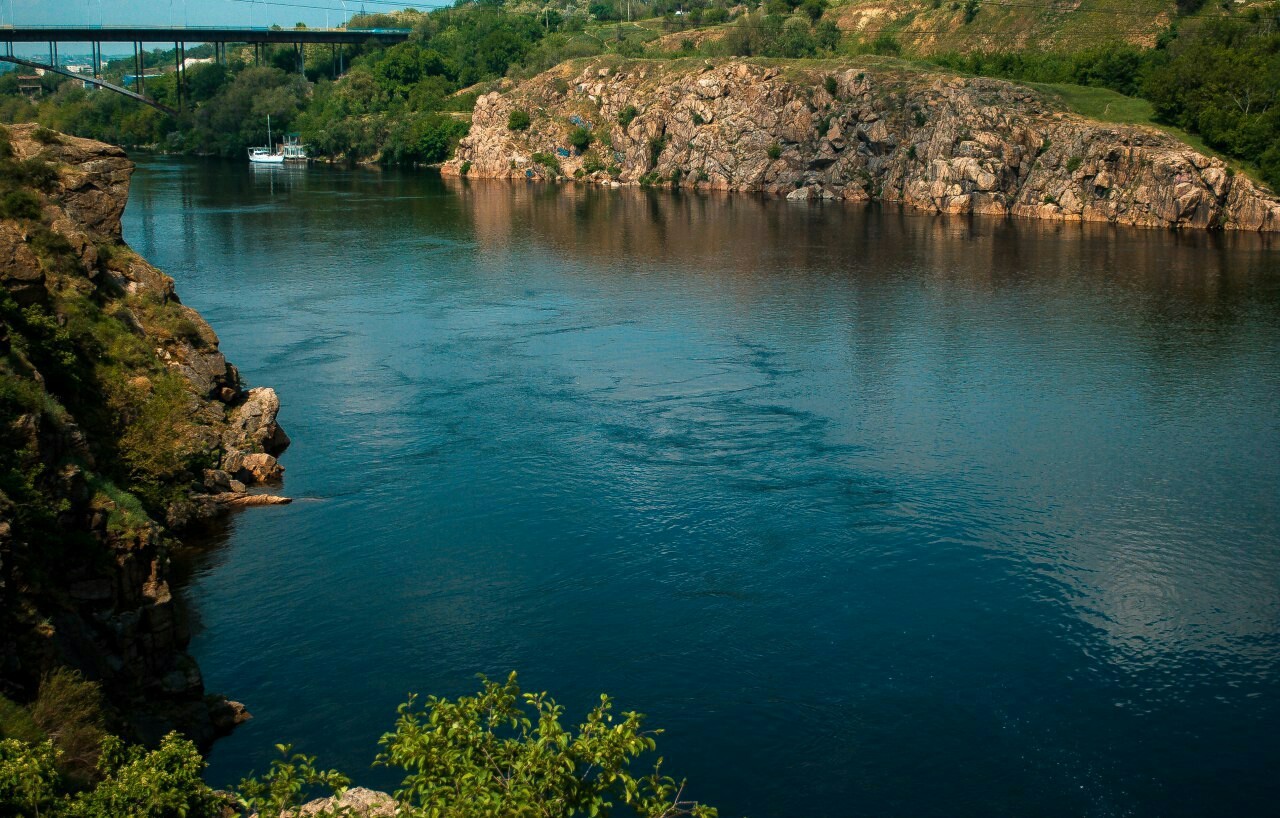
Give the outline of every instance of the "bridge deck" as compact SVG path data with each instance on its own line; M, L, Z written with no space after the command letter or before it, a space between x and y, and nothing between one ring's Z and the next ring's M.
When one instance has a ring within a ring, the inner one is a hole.
M337 44L363 43L371 39L384 43L401 42L409 38L410 29L274 29L263 27L174 27L152 26L129 27L117 26L66 26L12 27L0 26L0 43L40 42L86 42L197 43L206 42L229 43L310 43Z

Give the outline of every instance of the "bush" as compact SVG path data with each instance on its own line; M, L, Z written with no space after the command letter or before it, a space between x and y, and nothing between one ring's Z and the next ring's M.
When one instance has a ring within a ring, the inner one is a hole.
M45 676L40 685L36 700L28 707L32 721L44 734L51 737L59 755L58 766L61 773L77 784L87 783L93 776L98 761L99 747L104 737L101 693L98 684L84 679L78 671L60 668Z
M829 75L824 78L824 88L828 94L834 98L837 97L838 91L838 83L835 77L831 75Z
M563 708L544 693L524 693L513 672L503 684L482 679L479 694L450 699L412 697L399 707L394 729L382 736L375 765L399 769L404 777L394 796L400 815L476 818L535 815L550 818L608 815L613 807L638 818L716 818L716 809L683 798L685 783L663 774L661 757L648 767L660 731L646 730L641 713L615 713L611 698L603 695L577 727L562 725ZM0 739L0 815L51 818L215 818L230 814L228 801L202 781L204 762L191 742L172 732L152 751L109 736L100 741L95 781L78 790L59 774L60 749L50 740ZM230 797L239 805L239 814L273 818L299 814L298 807L309 800L343 792L351 782L341 771L320 769L314 756L295 754L289 745L276 745L281 755L261 778L250 774ZM647 772L632 771L643 758Z
M667 144L667 139L665 135L657 136L650 139L649 144L650 164L656 164L662 152L664 151Z
M782 154L782 146L776 141L767 147L767 154L770 160L776 160L780 158Z
M378 765L403 769L406 774L396 796L427 814L466 816L493 815L532 815L563 816L608 814L612 804L625 805L627 813L648 818L682 815L715 818L715 809L682 799L684 784L662 774L660 758L649 775L632 773L631 763L656 749L653 733L643 729L643 715L632 711L614 715L612 699L604 695L575 730L560 723L565 709L543 693L524 693L513 672L504 684L483 679L480 693L453 701L429 696L420 706L414 697L400 707L395 729L382 737Z
M57 144L61 144L61 139L58 133L46 127L39 127L33 133L34 140L42 144L48 145Z
M897 56L901 54L902 50L901 46L897 39L889 32L881 32L871 44L871 51L875 54L885 56Z
M530 127L531 121L528 113L523 110L517 109L511 111L508 120L507 126L510 131L522 131L526 130Z
M37 220L42 217L43 207L39 197L27 190L18 189L7 192L0 201L0 213L4 218Z
M628 105L620 111L617 117L618 123L624 130L628 128L631 123L639 113L634 105Z
M590 146L592 139L592 134L586 127L578 127L569 133L568 144L580 153L585 151Z

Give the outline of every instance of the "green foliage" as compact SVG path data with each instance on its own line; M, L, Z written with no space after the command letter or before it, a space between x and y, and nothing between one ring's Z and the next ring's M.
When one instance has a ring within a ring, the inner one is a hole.
M241 780L238 789L238 801L248 815L256 814L261 818L276 818L289 813L308 801L319 797L340 796L350 785L350 779L335 770L323 771L316 767L316 757L292 753L292 745L277 744L276 748L282 757L273 761L267 774L261 779L251 776Z
M838 91L838 83L835 77L831 75L827 75L824 79L824 88L829 96L834 98L837 97Z
M56 132L45 127L39 127L32 132L33 139L39 143L47 145L60 144L61 140L59 136Z
M890 32L881 32L871 44L871 51L875 54L885 56L897 56L901 54L902 48L897 39Z
M35 745L15 739L2 739L0 743L0 814L20 816L33 816L48 815L56 802L59 777L56 770L57 752L51 742L45 741Z
M99 758L99 747L106 734L103 728L103 704L99 686L94 682L85 680L79 672L59 667L42 679L37 696L28 709L33 724L52 741L58 753L57 766L61 774L74 784L81 785L91 780Z
M624 130L628 128L639 112L634 105L628 105L619 112L617 119L618 123Z
M43 210L40 198L29 190L17 189L6 192L0 200L0 217L11 219L23 219L36 220L41 218Z
M780 158L782 154L782 147L779 143L775 141L767 147L766 152L769 159L776 160Z
M980 0L965 0L964 9L964 23L967 25L973 22L980 10Z
M580 153L586 150L592 142L592 134L587 128L579 126L572 130L568 137L568 144Z
M34 744L43 741L46 737L44 733L35 723L28 708L0 695L0 739L9 738Z
M1083 160L1081 156L1076 155L1069 158L1066 164L1066 169L1069 173L1073 173L1080 168Z
M400 707L395 729L381 738L383 749L375 763L404 770L406 774L396 796L414 816L443 815L459 818L500 815L597 816L624 805L632 813L650 818L683 815L713 818L715 809L683 799L684 784L662 774L660 758L649 775L632 773L632 762L655 749L657 731L644 731L642 715L632 712L614 715L612 701L604 695L575 731L561 724L564 709L544 693L523 693L513 672L504 684L485 680L479 695L450 700L429 696L421 705L413 698Z
M728 32L717 48L724 54L736 56L758 56L780 58L809 58L832 53L839 45L841 34L835 22L808 17L792 16L777 11L767 14L744 14Z
M467 133L469 126L466 122L441 113L432 113L423 115L410 116L395 124L387 138L383 152L383 161L390 164L437 163L447 159L463 136Z
M158 748L150 751L138 746L126 746L118 738L108 737L103 741L98 771L101 779L93 788L70 799L64 815L80 818L217 818L221 813L221 801L201 778L205 764L194 744L175 733L170 733L161 742Z
M561 168L558 160L554 155L542 152L534 152L531 156L532 161L547 168L557 175L561 173Z
M430 696L421 702L413 696L399 708L393 731L383 735L375 764L401 770L397 814L409 818L489 818L493 816L601 816L616 810L643 818L715 818L715 809L684 797L685 783L663 774L661 757L648 764L660 731L645 729L643 716L633 712L615 713L612 701L605 695L576 728L562 724L564 709L544 693L523 693L513 672L503 684L483 679L479 694L451 700ZM65 776L66 750L28 724L26 737L7 736L0 741L0 815L66 818L218 818L232 814L280 818L313 799L343 793L352 783L344 773L319 768L314 757L295 753L290 745L277 745L280 755L261 778L252 775L242 780L228 801L201 780L205 764L192 743L172 732L154 749L126 745L113 735L99 738L93 774L77 782ZM68 696L66 684L54 696L60 701L80 701L84 680L66 677L77 693ZM634 769L644 759L645 771Z
M1143 90L1154 106L1157 119L1201 135L1209 146L1260 165L1264 178L1274 187L1280 187L1280 108L1275 103L1280 94L1280 3L1261 8L1255 6L1233 19L1203 18L1183 23L1173 41L1168 42L1162 59L1150 72Z
M667 138L664 134L650 138L648 145L649 149L650 164L653 165L657 164L659 157L665 149L667 144Z
M512 131L522 131L526 130L530 127L531 121L529 115L526 111L519 109L513 109L509 115L507 125L508 129Z

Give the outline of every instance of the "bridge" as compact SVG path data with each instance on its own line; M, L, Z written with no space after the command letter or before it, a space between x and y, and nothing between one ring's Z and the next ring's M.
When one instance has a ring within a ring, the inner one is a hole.
M225 62L227 43L254 45L255 60L260 59L262 46L272 44L294 45L301 71L303 45L330 45L334 54L335 76L341 72L345 46L372 42L388 45L408 40L411 29L385 29L244 27L158 26L69 26L0 27L0 60L31 68L54 71L127 96L171 115L177 111L145 97L144 44L157 43L174 44L179 108L181 107L185 80L185 50L189 43L213 43L217 62ZM132 43L135 63L135 90L131 91L101 79L102 43L123 43ZM71 73L61 66L58 55L58 46L65 43L88 43L92 49L92 76ZM15 57L14 45L20 43L48 43L49 63Z

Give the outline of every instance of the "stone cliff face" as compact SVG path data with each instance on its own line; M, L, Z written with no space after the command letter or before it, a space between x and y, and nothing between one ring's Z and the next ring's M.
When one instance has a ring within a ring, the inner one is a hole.
M282 469L275 458L289 442L275 420L280 405L272 389L243 390L238 372L218 350L218 337L196 312L179 303L171 279L131 252L119 239L132 164L118 148L25 126L8 127L0 170L0 267L0 495L0 693L25 700L50 668L71 665L100 682L129 732L149 739L177 726L204 743L244 717L243 707L206 694L199 669L186 651L188 628L169 586L171 533L231 506L263 502L248 486L280 479Z
M1216 159L1202 155L1155 128L1102 124L1065 112L1030 88L996 80L976 79L874 63L861 67L776 66L740 61L597 61L562 64L506 93L491 93L477 100L471 131L442 171L447 175L521 179L575 178L609 184L670 184L714 190L760 191L793 199L882 200L945 213L972 213L1156 227L1184 227L1271 231L1280 229L1280 200ZM569 148L569 133L587 126L594 142L583 152ZM508 130L508 116L517 108L529 114L533 124L525 131Z

